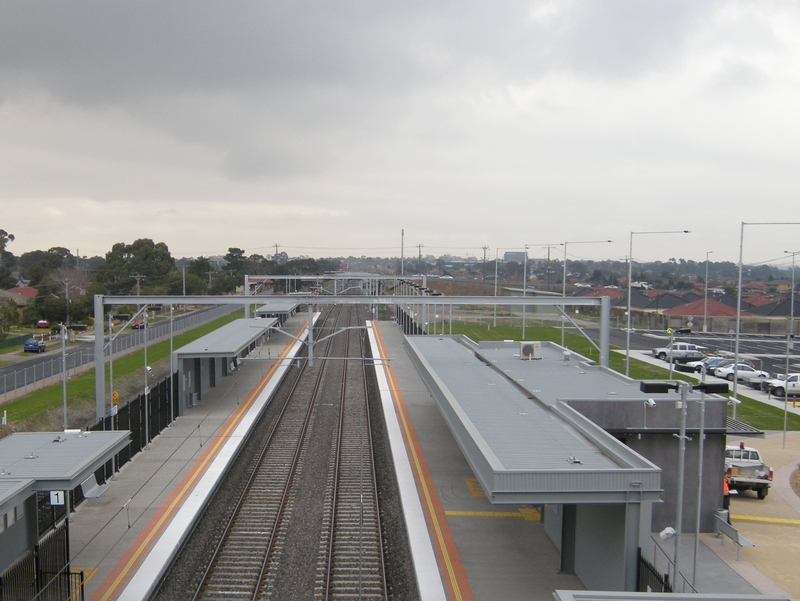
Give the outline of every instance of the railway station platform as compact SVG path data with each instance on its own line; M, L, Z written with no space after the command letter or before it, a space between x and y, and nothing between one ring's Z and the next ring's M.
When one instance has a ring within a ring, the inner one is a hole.
M390 383L400 400L386 416L388 429L396 434L391 442L402 496L417 505L405 515L424 600L552 600L554 590L580 590L584 587L575 575L558 573L559 553L545 532L536 506L493 506L487 499L425 385L403 347L403 335L393 322L378 322L375 329L381 342L381 356L388 359ZM292 353L295 342L277 334L237 371L216 384L196 407L189 410L122 469L102 496L84 501L72 515L70 530L73 570L85 571L87 600L143 599L156 571L168 561L166 546L176 530L187 527L180 510L197 505L209 494L202 484L203 476L220 471L215 461L230 458L225 443L238 436L251 406L275 376L279 356ZM702 542L698 571L699 592L750 594L781 594L780 589L744 559L738 564L719 555L717 538ZM295 315L283 327L298 336L306 317ZM683 535L682 545L693 544L691 537ZM730 552L731 543L721 547Z
M429 509L427 527L430 542L440 566L439 574L448 599L507 600L531 600L552 601L554 590L580 590L585 588L575 575L558 573L559 553L545 532L536 507L492 504L486 498L431 395L403 346L403 335L393 323L379 322L376 327L381 341L382 356L388 358L390 388L396 391L395 410L400 430L405 432L409 473L417 471L416 491ZM701 534L696 582L697 592L748 595L768 594L790 598L783 589L746 560L744 551L738 561L731 541L721 544L714 534ZM682 571L690 579L694 537L684 532L681 541ZM672 548L655 534L654 541L671 558ZM392 440L393 449L403 447Z
M268 342L251 353L238 370L218 381L216 387L208 390L196 407L189 409L120 470L116 478L100 497L85 500L72 515L70 526L72 570L84 572L86 600L143 599L154 574L167 560L176 538L176 531L186 527L187 513L197 509L208 494L208 478L218 475L221 470L220 462L226 462L233 451L229 445L242 437L241 428L250 427L256 407L278 382L281 369L292 369L290 360L300 343L276 333ZM286 323L284 329L296 336L302 336L306 321L305 316L295 316Z

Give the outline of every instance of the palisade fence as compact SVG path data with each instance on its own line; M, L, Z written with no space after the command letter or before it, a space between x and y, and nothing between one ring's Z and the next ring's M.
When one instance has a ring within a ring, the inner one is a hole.
M0 396L11 395L4 398L8 401L53 383L51 379L62 374L62 363L60 355L51 359L26 368L4 374L0 380ZM239 309L237 305L220 305L213 308L174 318L173 323L173 332L176 333L208 322ZM66 371L68 376L75 374L94 363L94 346L66 353ZM116 338L113 343L113 355L144 345L144 330L133 330L130 334ZM148 344L169 336L169 320L147 327ZM106 358L111 351L106 349Z

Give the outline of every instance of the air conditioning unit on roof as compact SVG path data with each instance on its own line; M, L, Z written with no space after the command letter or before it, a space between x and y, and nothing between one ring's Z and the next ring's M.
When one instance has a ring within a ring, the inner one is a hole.
M522 341L520 344L520 359L525 360L542 359L541 345L541 341Z

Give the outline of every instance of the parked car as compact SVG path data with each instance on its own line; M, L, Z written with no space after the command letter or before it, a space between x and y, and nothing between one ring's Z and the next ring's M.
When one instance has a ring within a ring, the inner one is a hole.
M758 370L746 363L738 363L737 376L740 381L749 381L755 378L770 378L769 372ZM715 368L713 373L717 377L732 381L734 378L734 363L721 367Z
M142 320L137 320L132 322L131 327L133 329L144 329L144 321Z
M24 342L23 349L24 352L33 352L40 353L45 352L46 348L45 341L34 338L29 338Z
M724 362L730 360L720 357L707 357L701 360L688 362L686 366L693 369L696 373L710 373L711 370Z
M787 390L790 397L800 395L800 374L795 373L793 374L789 374L787 379L783 374L779 374L776 378L768 381L768 389L770 393L776 396L783 397Z
M36 324L36 328L40 328L45 329L50 328L50 323L46 320L38 320Z

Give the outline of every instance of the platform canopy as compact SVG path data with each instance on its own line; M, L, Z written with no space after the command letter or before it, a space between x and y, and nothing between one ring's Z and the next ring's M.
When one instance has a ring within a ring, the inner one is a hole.
M17 432L0 440L0 515L35 491L66 490L74 489L123 449L130 443L130 431L103 431L99 432L74 430L63 432Z
M174 351L174 355L179 359L222 357L235 357L241 355L242 351L248 348L271 328L277 324L278 320L274 318L263 319L259 318L239 319L225 325L186 345Z
M624 503L660 500L661 492L661 469L622 443L566 404L550 405L529 394L518 379L491 365L455 337L413 336L406 339L408 350L435 399L458 443L492 503ZM503 350L510 360L514 355L513 346Z

